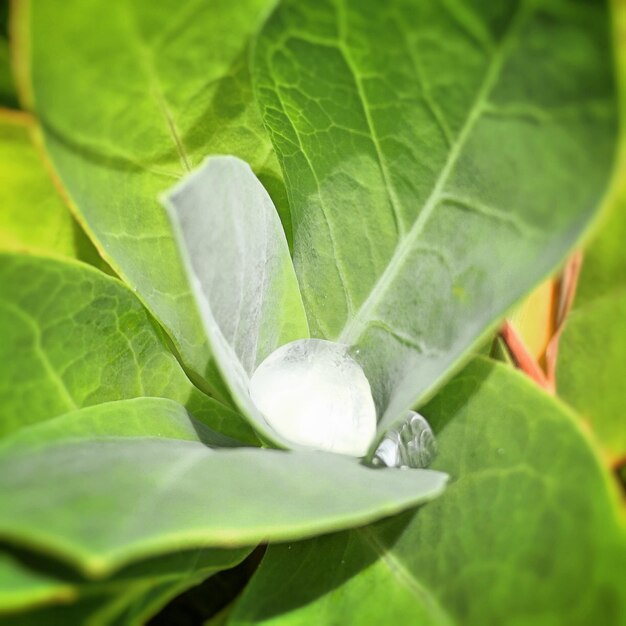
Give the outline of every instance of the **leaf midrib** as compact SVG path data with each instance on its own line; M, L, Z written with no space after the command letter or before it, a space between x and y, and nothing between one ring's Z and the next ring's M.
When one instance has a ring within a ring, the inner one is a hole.
M524 12L519 10L512 20L508 31L501 40L500 44L494 51L492 59L485 73L485 77L455 144L451 148L448 158L422 210L408 233L401 239L387 266L374 285L368 296L363 302L354 316L346 322L337 340L338 342L350 345L355 343L367 327L377 305L385 299L384 295L388 287L399 272L407 258L413 252L415 244L434 210L438 206L444 188L453 169L476 123L482 114L483 108L498 78L507 53L524 16Z
M167 127L168 131L180 160L181 166L184 172L191 172L191 161L184 144L171 108L167 100L154 64L152 53L143 38L139 29L136 24L134 15L127 4L122 4L131 35L129 39L135 45L140 63L149 85L157 107Z

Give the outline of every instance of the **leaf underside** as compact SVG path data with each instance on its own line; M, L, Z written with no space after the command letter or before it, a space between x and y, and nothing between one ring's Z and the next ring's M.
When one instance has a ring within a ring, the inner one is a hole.
M287 446L269 426L251 401L248 390L250 378L259 364L280 345L308 336L308 326L286 239L272 200L247 164L235 157L208 157L201 166L165 195L162 200L168 209L185 268L212 352L233 400L255 428L270 441Z

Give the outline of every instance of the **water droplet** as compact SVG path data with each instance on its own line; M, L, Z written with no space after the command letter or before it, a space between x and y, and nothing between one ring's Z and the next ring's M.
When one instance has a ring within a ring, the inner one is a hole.
M497 451L498 454L500 455L504 455L505 451L503 448L499 448Z
M292 342L279 348L263 361L255 371L250 382L250 396L269 424L280 434L292 442L313 448L356 456L364 456L375 435L376 423L376 412L369 383L358 363L350 356L348 346L320 339L305 339Z
M424 468L429 466L435 457L437 450L436 441L432 430L426 419L418 413L410 411L405 421L397 428L389 431L379 445L372 460L372 465L376 467L417 468Z

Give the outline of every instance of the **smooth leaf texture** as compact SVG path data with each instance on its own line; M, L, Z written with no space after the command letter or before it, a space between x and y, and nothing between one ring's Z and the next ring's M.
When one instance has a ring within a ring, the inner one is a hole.
M231 550L196 550L148 560L126 568L103 580L88 580L55 562L27 553L2 555L2 609L0 613L0 624L32 624L36 626L52 624L79 624L83 626L119 625L132 626L142 624L165 605L171 597L200 582L220 570L235 566L248 554L248 549Z
M584 250L584 262L577 288L575 307L591 302L596 297L600 297L617 288L626 287L626 274L624 270L626 259L623 242L626 237L626 136L622 128L619 145L619 166L610 204L592 239ZM616 41L615 49L620 100L620 116L622 120L626 119L626 48L624 37L626 30L626 5L619 2L612 2L613 29Z
M293 340L308 337L308 326L286 239L272 200L247 164L235 157L208 157L201 166L170 191L163 199L168 209L192 289L212 351L233 399L255 427L272 440L277 436L251 401L248 391L250 378L258 365L278 347Z
M196 585L201 583L206 575L196 578L191 578L178 583L174 582L167 582L152 588L148 593L144 593L141 597L135 599L118 618L118 623L128 624L128 626L142 626L147 623L148 619L155 615L174 598Z
M354 459L331 453L313 452L284 452L252 448L214 450L197 441L143 437L123 438L125 430L122 426L118 437L53 441L45 446L41 437L31 443L0 450L0 537L20 545L44 550L94 575L104 575L136 559L187 548L247 546L263 541L305 537L366 523L432 499L442 493L447 475L427 470L375 470L361 465ZM171 403L162 400L166 411Z
M288 0L279 6L258 37L253 75L264 118L284 171L294 226L294 260L313 334L357 345L360 359L372 384L384 430L430 394L524 293L555 267L580 236L602 198L612 163L616 130L616 107L606 3L478 1L436 2L329 0L314 4Z
M8 0L3 0L0 3L0 106L13 107L17 106L17 98L15 86L10 63L10 51L8 37Z
M118 623L128 624L130 626L142 626L147 623L148 619L155 615L174 598L183 593L188 589L202 582L203 577L186 580L182 582L167 582L153 588L148 593L144 593L141 597L135 599L118 618Z
M626 261L626 253L624 249L624 241L626 237L626 181L624 177L626 170L626 158L623 159L618 173L619 179L613 200L597 232L584 251L583 265L577 288L576 298L574 308L578 308L599 298L609 295L614 291L626 288L626 273L624 269ZM626 75L626 66L623 71Z
M175 358L167 348L163 336L133 294L119 281L83 264L41 257L0 254L0 396L3 400L0 434L6 434L27 425L51 418L75 409L109 401L144 396L166 397L184 404L195 417L217 430L243 441L256 442L254 435L240 416L197 390L188 380Z
M226 447L233 444L233 441L212 430L189 415L185 408L177 402L161 398L142 397L126 400L108 402L90 407L73 411L30 427L22 428L0 441L0 451L5 452L12 449L19 453L20 448L27 445L31 449L38 446L44 447L56 441L66 441L76 439L99 439L109 437L153 437L201 442L210 447Z
M0 250L44 253L81 259L92 264L104 266L97 253L70 213L53 184L28 134L33 122L27 116L19 112L0 111Z
M118 586L92 586L86 593L70 604L60 604L47 606L4 616L0 615L0 625L15 626L67 625L94 626L144 626L151 617L166 605L173 596L181 593L203 580L196 578L181 581L169 581L161 582L148 579Z
M247 64L249 40L274 0L214 1L205 3L171 0L156 3L149 1L72 0L55 5L43 0L16 3L16 20L23 96L40 119L45 147L60 178L85 227L115 271L129 283L159 321L168 329L180 354L216 397L228 395L214 368L204 332L166 215L156 198L211 153L232 153L247 160L272 192L279 207L287 208L278 166L253 101ZM63 28L50 28L51 23L62 24Z
M93 595L87 596L83 602L74 603L36 609L31 611L5 615L0 615L0 626L39 626L44 623L56 626L61 626L67 624L79 624L87 626L113 626L107 617L110 615L114 616L116 607L127 601L127 597L132 591L128 589L122 593L113 595L102 591Z
M622 288L602 297L598 297L589 304L576 308L570 315L560 342L557 383L559 394L573 406L590 426L605 450L611 463L621 463L626 457L626 437L624 383L626 376L626 331L622 321L626 319L626 289Z
M602 228L585 252L575 301L559 343L557 386L559 394L575 408L590 425L607 453L610 462L619 463L626 457L626 436L623 382L626 377L626 331L623 324L626 314L626 252L624 248L624 237L626 233L626 188L621 186L611 212Z
M6 38L0 36L0 106L5 106L12 107L17 105L17 101L14 82L9 65L9 46Z
M301 543L271 547L229 622L233 626L248 624L296 625L349 623L353 626L380 624L484 626L587 626L591 624L622 625L626 607L626 590L623 585L623 565L626 559L626 533L612 478L608 476L576 416L509 367L477 359L452 380L423 411L438 434L439 455L432 467L450 472L451 484L439 499L422 508L369 527Z
M9 49L8 40L4 37L0 37L0 106L5 106L12 107L16 105L17 101L14 82L11 72L9 62Z
M31 570L23 566L8 554L0 553L0 620L3 613L20 610L28 606L49 602L69 601L74 598L75 593L71 585L65 581L59 580L49 575Z

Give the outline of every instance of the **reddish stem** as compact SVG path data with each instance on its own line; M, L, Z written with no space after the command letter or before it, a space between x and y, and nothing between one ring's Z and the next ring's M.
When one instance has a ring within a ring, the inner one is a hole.
M555 323L555 331L548 344L545 351L545 371L529 351L522 338L511 324L507 320L503 326L500 333L509 351L517 366L540 386L552 394L556 393L556 369L559 341L564 325L573 303L582 262L582 254L579 250L567 262L559 279L557 287L558 293L558 300Z
M528 350L522 339L514 327L506 320L500 332L500 333L509 351L517 366L540 386L551 393L555 392L554 391L540 366Z

